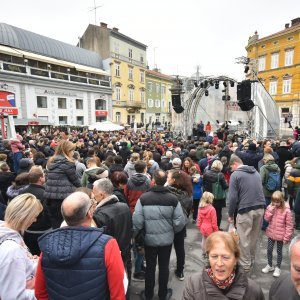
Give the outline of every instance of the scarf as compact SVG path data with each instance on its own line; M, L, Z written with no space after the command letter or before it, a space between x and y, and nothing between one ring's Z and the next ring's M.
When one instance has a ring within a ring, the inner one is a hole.
M212 269L211 268L207 268L206 271L208 275L211 279L214 284L220 289L222 289L224 290L231 286L232 282L233 283L235 276L235 270L233 270L227 279L223 280L218 280L213 273Z

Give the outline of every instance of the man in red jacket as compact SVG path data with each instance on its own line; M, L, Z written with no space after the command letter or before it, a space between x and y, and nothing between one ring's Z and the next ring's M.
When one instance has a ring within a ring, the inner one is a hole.
M84 193L80 192L75 192L66 198L62 204L62 214L68 226L63 227L43 235L39 240L39 245L42 252L38 262L35 285L35 294L37 299L60 299L64 298L77 299L109 299L124 300L127 287L127 278L124 269L119 247L115 239L102 233L100 229L90 227L95 207L95 203Z

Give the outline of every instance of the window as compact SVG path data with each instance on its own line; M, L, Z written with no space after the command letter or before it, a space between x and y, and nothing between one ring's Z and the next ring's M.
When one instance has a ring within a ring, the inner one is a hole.
M119 43L115 42L114 45L114 49L116 54L119 54Z
M161 90L162 95L165 95L166 93L166 88L167 87L163 86L162 85Z
M115 97L117 101L120 101L121 89L120 87L116 87L115 90Z
M133 59L132 58L132 49L129 48L129 58Z
M67 116L59 116L59 125L67 125Z
M286 94L291 93L291 79L287 79L283 80L283 94Z
M129 67L129 73L128 77L129 75L129 80L133 80L133 68L131 67Z
M157 108L161 107L160 106L160 100L157 99L155 102L156 109Z
M145 92L143 91L140 92L141 103L145 103Z
M144 83L144 77L145 79L144 75L144 71L140 71L140 82L143 83Z
M37 107L40 108L47 108L47 97L43 96L37 96Z
M58 108L61 109L66 109L67 108L66 105L66 98L58 98Z
M120 123L121 121L121 113L120 112L116 112L115 119L116 123Z
M293 49L289 49L285 51L285 66L291 66L293 63L293 57L294 51Z
M265 56L261 56L260 58L259 56L258 63L258 71L262 71L265 70Z
M161 107L164 108L165 108L165 100L161 100Z
M283 108L285 107L281 108L281 112L284 114L285 113L289 113L289 108Z
M84 125L84 117L82 116L77 116L77 125Z
M140 62L143 63L144 61L144 59L143 54L140 54Z
M148 85L148 91L151 92L152 92L152 82L149 82Z
M120 65L121 64L117 63L115 65L115 76L120 77Z
M131 102L134 101L134 89L129 89L129 99Z
M81 99L76 99L76 109L84 110L83 109L83 100Z
M277 93L277 81L270 81L269 90L270 95L276 95Z
M159 94L160 92L160 86L158 82L156 85L156 93Z
M95 110L106 110L106 101L102 99L97 99L95 102Z
M273 53L271 56L271 69L273 69L278 68L279 64L279 53Z
M148 107L153 107L154 101L152 99L148 99Z

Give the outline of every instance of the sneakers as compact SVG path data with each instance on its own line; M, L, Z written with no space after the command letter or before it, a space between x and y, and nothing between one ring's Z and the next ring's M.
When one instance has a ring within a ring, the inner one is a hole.
M274 271L274 267L267 265L266 267L262 269L262 272L266 274L267 273Z
M273 273L274 278L275 277L279 277L281 273L281 272L280 268L276 267L275 266L275 271Z
M174 272L176 277L181 281L185 280L184 279L184 273L182 272L178 272L176 269Z
M133 274L132 279L134 281L138 281L140 282L145 281L145 274L142 270L141 272L135 273Z

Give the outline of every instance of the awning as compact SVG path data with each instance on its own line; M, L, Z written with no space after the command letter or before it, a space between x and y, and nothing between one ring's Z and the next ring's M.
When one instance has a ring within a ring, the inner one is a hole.
M14 121L14 125L17 126L26 126L30 125L35 126L53 126L54 124L49 122L49 121L43 119L37 118L29 118L31 119L23 118L15 118Z
M111 75L107 72L103 70L95 68L82 65L77 64L73 64L73 67L77 68L76 69L76 70L84 72L93 73L102 75L106 76L110 76Z
M0 45L0 52L6 54L14 56L22 57L24 55L21 53L22 52L11 47L3 46L5 45Z

